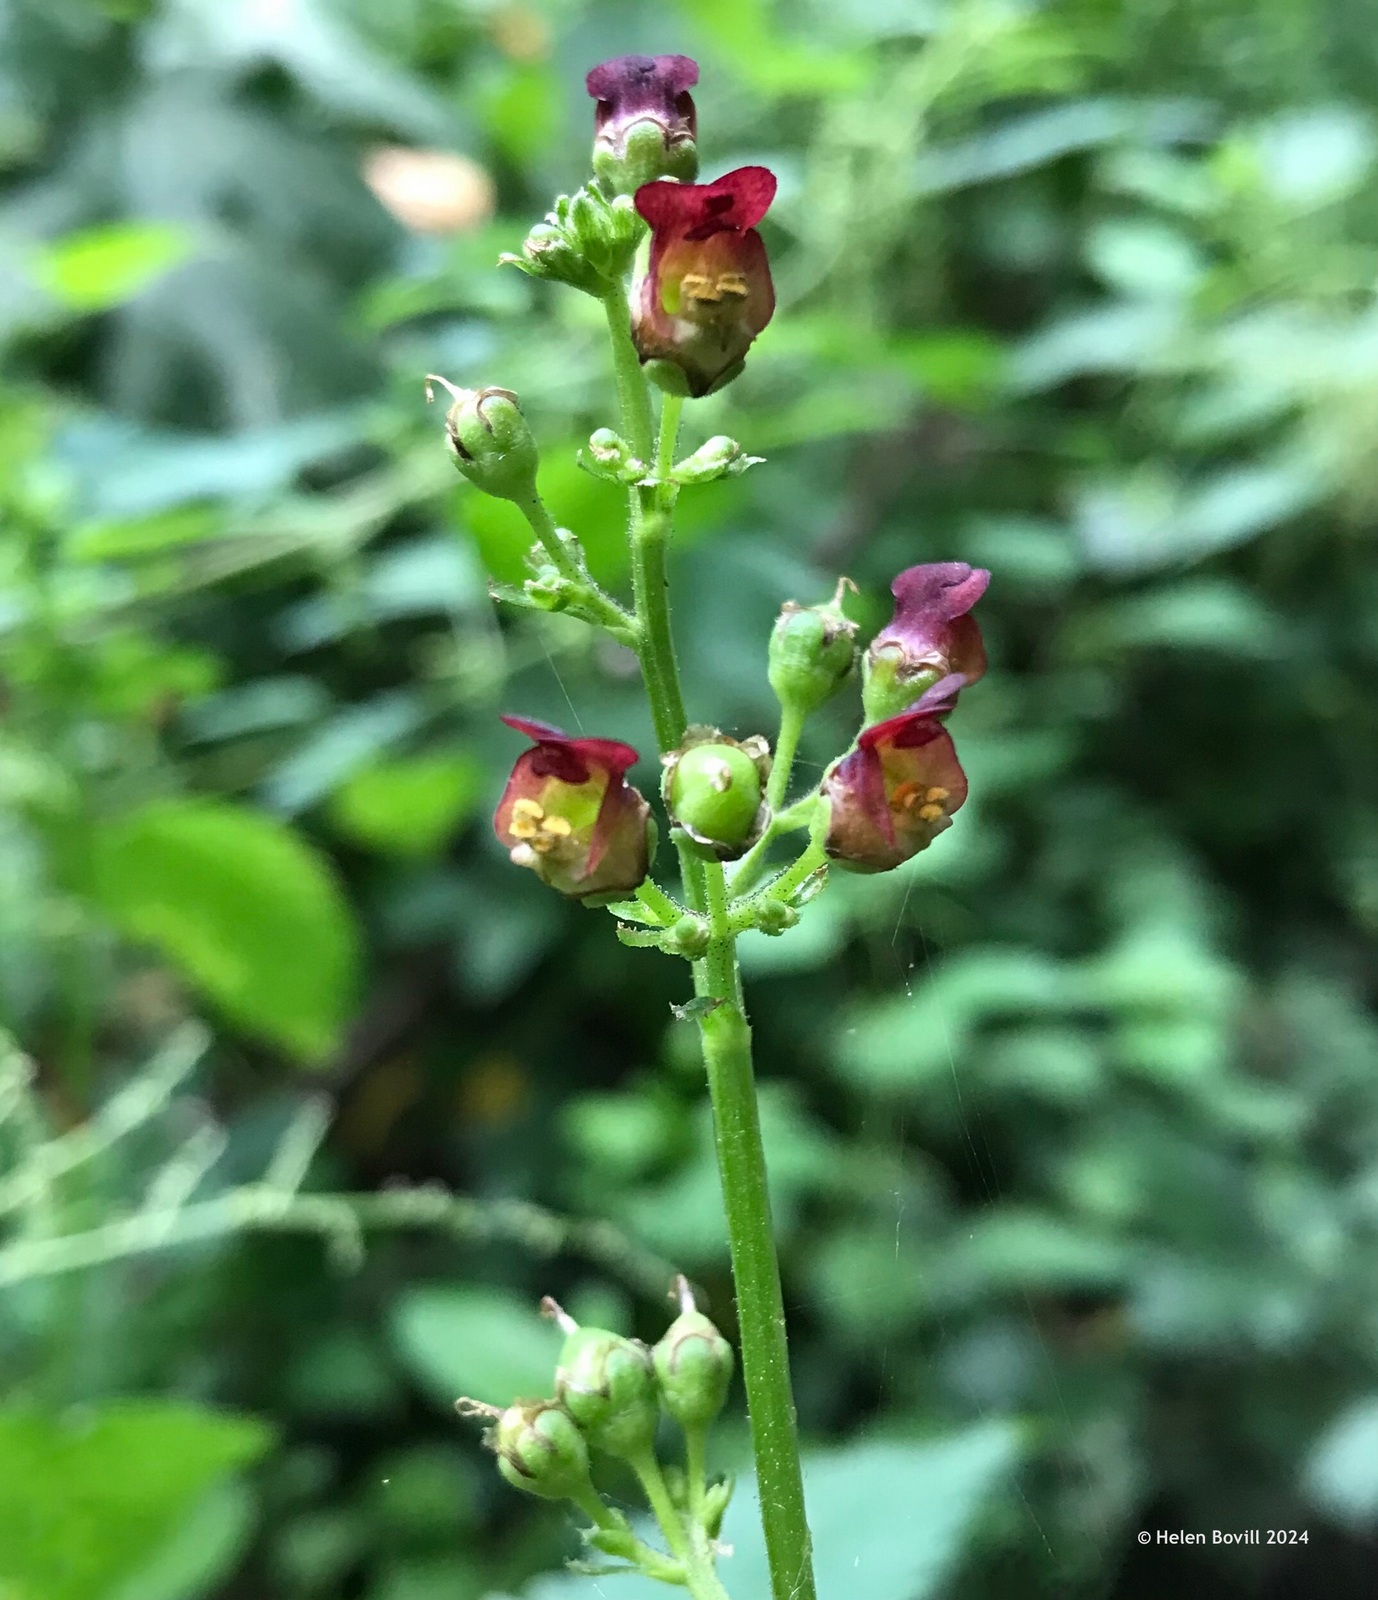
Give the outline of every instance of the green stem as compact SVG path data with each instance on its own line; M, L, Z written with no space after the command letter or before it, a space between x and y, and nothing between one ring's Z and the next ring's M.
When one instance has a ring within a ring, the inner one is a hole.
M733 894L738 897L746 895L756 886L766 869L766 860L771 844L783 834L809 827L813 820L818 797L816 789L786 809L774 814L761 838L739 862L730 880Z
M689 1555L689 1543L681 1516L672 1499L659 1462L652 1450L647 1450L644 1454L631 1459L630 1463L636 1475L673 1554L683 1561Z
M666 1583L688 1583L689 1575L684 1561L671 1561L632 1534L625 1521L602 1501L591 1482L585 1491L570 1495L571 1500L602 1532L614 1535L618 1542L619 1551L628 1561L633 1561L647 1574Z
M687 1575L687 1588L694 1600L732 1600L717 1578L710 1557L702 1562L691 1562Z
M605 593L572 555L560 537L558 528L542 500L537 496L532 501L519 503L519 507L538 540L563 578L579 589L581 605L588 607L588 613L616 635L621 636L632 626L633 620L611 596Z
M670 927L682 916L682 908L649 877L636 891L635 896L646 908L659 918L663 927Z
M700 1020L737 1297L740 1345L774 1600L815 1600L810 1535L806 1518L794 1404L791 1390L783 1297L775 1248L751 1051L751 1032L741 1000L740 972L728 916L726 890L721 866L713 862L706 874L714 937L705 961L705 993L722 1002Z
M604 297L624 432L634 454L649 465L652 459L654 440L654 420L649 390L631 334L631 311L625 290L620 283L612 283Z
M700 1523L706 1489L706 1428L702 1426L686 1426L684 1430L686 1449L686 1477L688 1492L688 1505L691 1521Z
M794 863L768 886L765 892L771 898L786 900L810 877L827 863L827 857L821 844L813 841Z
M544 503L538 495L529 501L518 502L518 507L526 519L536 537L562 576L574 582L583 583L587 580L561 539L556 525Z
M694 965L696 993L722 1002L700 1020L736 1292L743 1371L774 1600L816 1600L789 1368L782 1290L775 1247L747 1021L722 865L704 863L681 847L680 862L690 907L709 914L714 934L707 955ZM673 489L636 486L631 491L631 557L640 659L660 750L673 750L683 738L686 719L673 643L666 584L666 557L673 505ZM605 297L625 437L641 460L652 461L653 417L649 391L630 333L630 310L620 284ZM690 1568L690 1590L697 1600L727 1600L715 1578L695 1561ZM680 407L666 401L656 461L673 451Z
M655 466L656 476L663 482L667 480L673 467L681 414L683 406L683 397L666 392L662 402L660 427Z
M782 809L787 792L798 744L805 720L804 714L797 706L787 705L782 708L781 717L766 794L772 813Z

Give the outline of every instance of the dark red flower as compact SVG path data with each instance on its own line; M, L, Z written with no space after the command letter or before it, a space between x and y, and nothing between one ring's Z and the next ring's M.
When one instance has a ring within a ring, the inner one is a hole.
M642 795L625 781L625 774L639 758L635 750L621 742L594 738L574 738L543 722L506 716L501 720L534 740L534 747L518 758L495 813L494 830L516 864L532 869L546 883L566 895L582 898L627 894L639 886L647 876L650 848L649 805Z
M633 336L642 361L667 361L682 370L686 392L699 397L735 375L750 346L774 313L774 293L764 244L756 229L777 192L775 176L764 167L742 167L705 186L662 181L645 184L635 192L636 209L653 229L648 268L640 283L633 313Z
M953 673L932 687L911 710L862 730L855 748L826 772L821 789L830 809L825 848L828 855L844 867L863 872L890 871L927 847L951 822L952 815L965 801L969 789L952 741L939 718L950 713L965 679Z
M872 642L863 661L863 697L868 719L877 720L892 716L912 704L932 685L949 674L960 674L969 685L985 674L987 662L978 622L969 614L986 589L991 573L958 561L916 565L899 574L890 586L897 602L894 616Z
M628 55L603 63L587 73L586 88L596 101L594 166L599 176L619 192L632 192L640 183L666 175L690 181L697 173L695 105L688 91L698 80L698 64L689 57Z

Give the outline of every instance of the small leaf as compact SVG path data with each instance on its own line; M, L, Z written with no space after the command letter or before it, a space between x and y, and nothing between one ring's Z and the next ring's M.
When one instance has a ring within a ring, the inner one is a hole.
M453 1289L427 1288L404 1295L391 1320L392 1336L399 1354L425 1386L446 1408L461 1395L502 1407L516 1398L551 1394L560 1336L526 1299L503 1290L465 1286Z
M174 1402L132 1399L79 1410L62 1417L18 1410L0 1413L0 1594L26 1600L104 1600L163 1555L186 1518L201 1515L199 1504L210 1488L266 1453L272 1438L268 1428L254 1419L217 1413ZM220 1534L233 1543L233 1528Z
M284 823L250 809L203 798L159 801L97 828L92 842L95 897L116 927L129 937L153 944L235 1021L304 1060L317 1060L332 1047L349 1012L357 964L357 938L347 902L323 860Z

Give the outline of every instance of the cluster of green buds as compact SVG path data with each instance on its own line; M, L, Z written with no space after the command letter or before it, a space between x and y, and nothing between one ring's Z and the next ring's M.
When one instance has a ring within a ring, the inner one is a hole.
M697 1307L691 1286L681 1275L673 1286L680 1312L655 1347L604 1329L579 1325L549 1296L540 1309L564 1334L549 1398L517 1399L503 1409L464 1398L455 1403L460 1416L488 1421L483 1442L496 1454L499 1473L513 1487L542 1498L572 1502L592 1523L583 1536L591 1547L653 1577L682 1586L716 1559L715 1543L731 1492L731 1481L708 1482L704 1467L704 1439L726 1403L734 1368L733 1349L712 1321ZM641 1483L669 1550L659 1551L638 1537L623 1514L607 1503L594 1484L594 1462L602 1455L628 1464ZM685 1443L684 1465L664 1466L655 1448L662 1414L678 1424Z

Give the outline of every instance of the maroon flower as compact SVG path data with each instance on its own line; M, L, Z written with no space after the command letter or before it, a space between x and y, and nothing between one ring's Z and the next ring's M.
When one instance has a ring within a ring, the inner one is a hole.
M967 797L967 783L951 739L939 718L950 712L965 679L953 673L936 684L908 711L863 730L854 749L831 767L823 779L822 792L830 807L825 852L841 865L854 871L875 872L894 869L932 843Z
M681 371L684 392L699 397L735 376L753 340L768 323L774 311L774 292L764 245L756 228L775 196L776 178L766 167L743 167L705 185L653 182L636 190L635 207L653 229L648 268L639 285L633 315L633 336L642 361L670 362Z
M690 182L697 173L695 105L688 91L698 80L698 64L689 57L628 55L603 63L586 74L587 92L596 100L594 160L595 171L615 192L633 192L639 184L667 175Z
M638 759L637 751L620 742L594 738L573 738L542 722L506 716L501 720L534 740L534 747L518 758L493 818L495 831L516 864L532 869L544 882L564 894L583 899L629 893L645 881L650 852L649 805L642 795L625 781L625 774Z
M897 576L890 587L898 603L892 620L876 635L863 660L863 698L868 720L880 720L899 713L947 674L960 674L968 684L976 682L986 671L987 662L979 626L970 612L988 586L990 573L960 561L915 565Z

